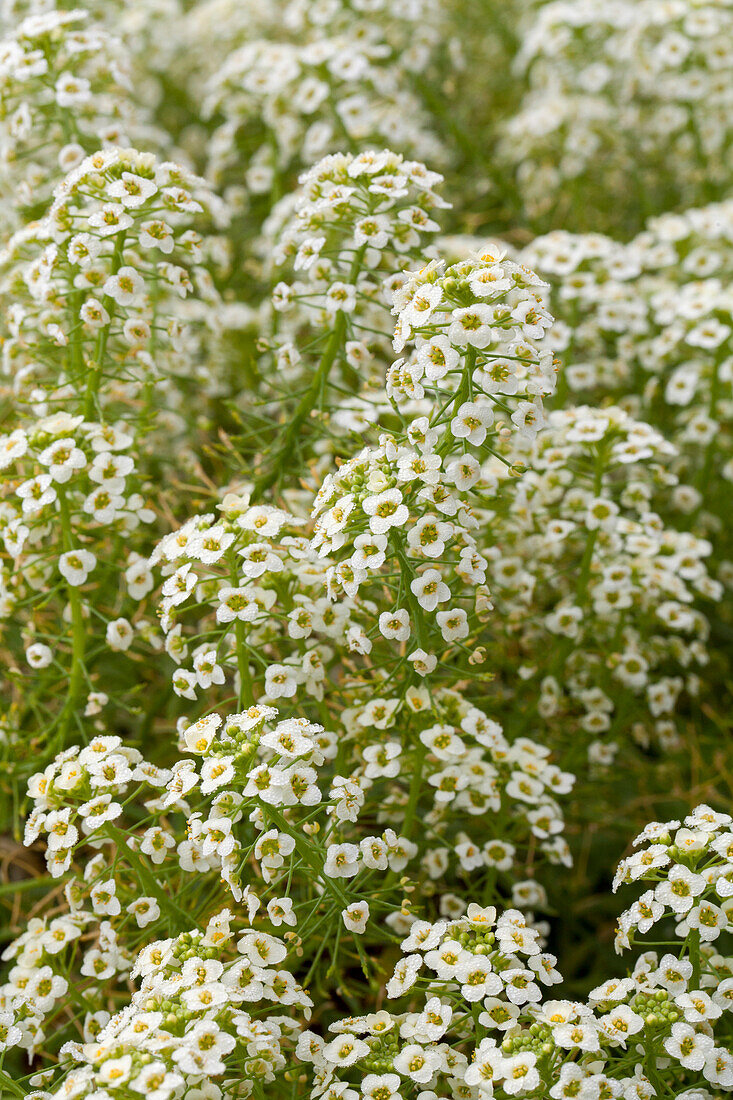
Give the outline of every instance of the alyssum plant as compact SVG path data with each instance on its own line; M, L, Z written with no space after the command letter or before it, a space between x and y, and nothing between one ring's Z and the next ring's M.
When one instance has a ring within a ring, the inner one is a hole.
M723 148L727 116L720 76L728 4L672 4L520 3L509 16L465 0L466 25L449 32L452 5L436 0L276 0L268 7L211 0L57 10L45 0L4 0L0 63L0 401L0 603L3 968L0 978L0 1094L57 1100L295 1100L574 1100L716 1100L732 1088L733 819L724 806L732 762L722 710L730 575L719 471L730 480L730 212L725 201L643 221L621 184L638 138L648 212L658 215L686 189L695 203L721 197L719 176L700 177L706 151ZM523 247L470 235L497 201L496 226L567 212L568 223ZM482 52L471 25L504 30L490 81L466 69ZM586 215L629 226L624 243L586 231ZM626 81L617 47L629 30L634 79ZM609 172L599 181L595 148L611 134ZM579 205L605 185L606 212ZM564 929L582 929L581 965ZM491 87L497 110L471 98ZM620 914L611 889L629 892ZM552 128L545 105L563 107Z

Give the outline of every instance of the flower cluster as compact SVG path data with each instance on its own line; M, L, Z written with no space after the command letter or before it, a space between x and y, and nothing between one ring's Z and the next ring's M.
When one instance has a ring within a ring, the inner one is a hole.
M165 466L160 440L183 426L173 409L182 399L182 383L172 384L173 375L189 377L217 296L203 257L203 238L191 225L198 216L220 208L210 190L188 170L133 150L111 148L88 157L60 182L46 217L13 233L2 253L3 355L13 415L2 438L1 567L2 620L19 628L4 635L3 741L13 754L7 772L25 778L40 752L52 756L107 706L131 714L136 704L127 694L139 682L141 666L130 667L116 655L129 650L136 636L148 652L160 648L158 627L137 610L153 584L146 562L150 545L147 529L156 519L147 478Z
M412 647L419 672L431 671L445 644L458 643L468 654L491 604L485 584L487 563L474 533L481 528L481 463L515 430L532 440L543 420L541 397L553 392L553 354L540 343L552 319L529 289L539 282L532 273L486 254L443 271L431 265L409 278L395 294L396 350L403 350L408 339L415 349L408 359L398 359L388 370L386 392L400 416L399 429L380 437L378 446L366 448L325 477L312 508L317 521L313 545L339 560L328 581L332 592L354 597L365 584L392 575L395 606L380 617L380 632Z
M732 100L726 76L733 0L186 0L92 0L86 12L63 0L0 0L0 1095L28 1100L508 1100L716 1100L733 1089L733 866L730 717L733 557L726 488L733 480L732 213L726 190ZM620 917L610 890L637 883Z
M415 5L390 2L364 3L339 0L318 12L295 0L278 0L264 17L258 5L217 2L191 12L187 34L211 41L212 31L223 14L227 21L227 38L214 42L201 64L208 76L204 83L203 115L216 123L208 143L208 171L213 179L231 184L226 193L232 202L261 209L263 196L270 204L292 182L298 170L343 147L355 152L375 144L401 148L408 155L435 162L440 159L441 145L432 132L427 115L412 86L412 74L426 67L439 39L439 7L431 0Z
M192 224L203 213L221 209L205 183L183 167L131 149L111 148L84 159L56 188L54 200L45 217L12 235L2 253L2 294L8 306L3 354L6 372L13 375L16 398L35 403L67 401L83 392L80 408L88 419L99 413L104 402L106 416L120 415L120 402L139 402L141 391L150 407L134 414L141 423L153 415L156 384L168 372L181 371L181 353L192 351L188 320L198 321L180 306L193 293L205 303L216 301L216 293L204 261L203 240Z
M490 429L504 413L516 429L532 438L543 423L541 399L554 392L556 373L551 349L542 343L554 320L543 306L536 289L546 285L533 272L507 259L501 251L497 256L488 251L444 270L431 264L409 279L396 295L393 311L397 316L394 345L397 352L412 344L410 355L393 364L387 376L387 393L396 403L418 408L427 391L431 408L428 424L431 429L443 420L445 396L454 395L448 406L453 417L450 430L459 447L482 446ZM508 427L500 421L493 431Z
M263 387L273 387L278 402L272 413L278 415L286 397L301 385L301 397L292 412L286 408L285 425L274 449L269 470L262 470L256 484L261 490L280 477L311 420L317 416L321 433L357 435L390 409L383 391L384 374L390 353L391 308L394 291L405 278L403 272L433 251L429 242L440 227L434 216L448 205L437 192L443 178L422 164L386 150L368 150L358 155L332 154L301 175L298 191L280 203L264 226L263 240L273 272L280 276L272 295L274 334L262 371ZM256 426L260 447L267 436L260 419Z
M488 580L508 636L516 638L526 667L524 681L536 684L533 700L537 716L550 723L566 743L586 734L591 761L611 764L620 746L613 736L627 730L644 747L655 735L664 747L681 746L673 718L683 689L694 696L699 689L698 669L707 664L708 621L694 603L721 599L722 586L708 575L705 560L712 548L708 541L666 526L653 504L677 482L666 466L674 450L656 430L612 405L601 409L578 406L550 413L548 429L533 444L526 459L530 468L518 486L508 485L510 504L495 526L502 553L489 553ZM551 639L556 639L552 662L540 660Z
M151 125L139 105L131 100L130 66L123 43L99 24L91 23L85 10L51 10L27 16L0 43L0 147L2 151L0 180L3 208L0 223L6 229L20 222L27 222L43 210L59 175L76 168L86 155L98 150L154 137L158 146L164 138Z
M320 701L337 693L348 705L339 718L363 759L348 778L361 803L376 779L387 779L394 792L381 798L382 805L396 807L384 816L392 824L400 824L402 757L424 767L428 788L434 788L432 817L436 842L450 841L449 849L429 849L424 859L438 877L446 868L451 847L464 871L483 865L505 871L512 865L518 839L517 826L523 820L524 839L531 833L552 860L567 861L567 848L561 840L562 813L551 795L568 793L573 779L549 763L547 752L526 737L510 746L498 725L456 693L411 689L402 698L396 685L389 691L382 675L391 643L404 641L405 624L400 614L382 613L375 625L372 606L347 597L334 606L323 592L333 566L309 552L304 538L279 533L292 518L281 510L248 505L245 498L232 494L222 501L220 515L198 516L161 542L155 556L168 574L162 588L161 622L166 633L166 650L178 666L173 673L173 690L186 699L204 698L209 705L234 693L242 706L275 702L285 708L304 696ZM482 829L480 839L455 828L461 811L477 817L489 810L515 818L507 832ZM423 649L397 659L410 675L427 678L438 662ZM365 658L363 685L346 683L339 654L350 651ZM237 753L229 743L237 722L224 738L226 762L220 773L223 783L235 780ZM409 723L404 740L383 741L400 716ZM415 605L429 604L429 576L422 574L424 585ZM330 760L335 755L332 739L320 746ZM213 736L218 727L210 714L202 719ZM448 616L437 619L445 635L449 631ZM406 814L411 824L418 806L415 800Z
M648 1100L664 1088L677 1097L709 1097L733 1084L733 1064L729 1044L733 982L730 959L714 952L711 941L726 925L725 918L706 922L707 902L699 902L703 929L716 925L714 933L696 941L697 917L677 929L687 939L681 951L672 944L664 955L647 950L626 977L608 979L592 990L586 1001L548 998L549 990L562 980L555 956L544 951L538 933L516 909L501 912L471 902L464 917L433 922L415 919L401 945L403 955L385 989L389 998L411 998L410 1010L396 1013L385 1010L331 1024L332 1040L306 1030L298 1040L297 1055L313 1065L313 1096L347 1096L355 1100L414 1095L491 1097L548 1095L555 1100L581 1095ZM653 823L639 839L652 840L652 847L621 863L618 878L661 877L663 863L655 848L667 854L672 869L657 888L677 912L698 912L684 886L699 881L698 896L706 892L705 881L724 882L730 843L730 818L702 805L682 822Z
M646 228L625 246L601 235L578 235L556 232L537 239L523 251L523 261L542 273L551 285L551 306L560 319L555 329L561 351L573 351L563 377L570 391L597 399L609 395L666 433L680 451L674 467L685 483L675 491L675 508L685 514L698 514L708 530L724 536L722 516L715 516L717 502L710 494L712 469L719 463L725 478L733 476L733 444L727 422L731 399L731 336L733 320L726 280L730 269L729 248L733 210L731 203L720 203L650 220Z
M729 931L733 892L731 858L733 851L733 818L702 804L684 819L650 823L633 843L639 850L620 862L614 881L614 889L624 883L650 880L656 884L644 893L632 907L620 916L616 949L627 949L638 935L645 935L656 923L672 918L676 935L685 941L694 960L699 981L702 962L709 964L711 952L701 961L701 952L716 941L723 932Z
M211 919L203 932L196 930L149 944L137 958L131 974L141 981L129 1004L107 1021L98 1019L93 1041L67 1044L62 1055L71 1063L83 1063L68 1075L56 1096L143 1095L163 1100L184 1089L197 1089L225 1076L235 1075L240 1089L273 1082L287 1066L286 1053L291 1032L298 1027L297 1019L271 1014L273 1005L286 1006L308 1013L313 1004L289 972L278 967L287 958L287 947L280 939L251 928L236 937L231 928L233 917L226 909Z
M537 18L528 23L514 64L519 72L527 74L528 87L518 112L505 123L501 146L504 160L516 168L516 177L531 215L537 219L565 206L571 198L584 206L590 194L623 196L629 171L633 171L639 188L661 209L724 197L727 186L726 157L730 142L730 84L725 75L729 62L733 12L728 2L668 3L664 0L615 0L610 4L592 0L558 0L538 6ZM609 205L605 225L629 214L631 204L622 200ZM597 220L586 228L606 227Z

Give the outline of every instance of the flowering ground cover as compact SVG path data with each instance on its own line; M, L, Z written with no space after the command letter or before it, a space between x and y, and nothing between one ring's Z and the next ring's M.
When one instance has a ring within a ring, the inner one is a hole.
M733 0L93 0L83 9L55 0L0 0L0 1098L83 1100L719 1100L733 1091L733 740L731 735L733 410Z

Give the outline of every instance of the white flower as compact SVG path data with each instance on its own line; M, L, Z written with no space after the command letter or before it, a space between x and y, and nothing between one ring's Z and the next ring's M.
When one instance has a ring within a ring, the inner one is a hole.
M614 501L605 497L598 497L589 501L585 517L586 527L590 530L602 529L607 530L613 530L619 512L619 508Z
M251 622L257 617L259 610L257 603L252 597L252 593L250 589L239 587L224 587L219 590L218 596L219 602L216 612L217 621L221 623L228 623L234 621Z
M332 316L339 312L349 313L354 311L356 304L356 287L352 285L337 281L330 285L324 297L324 305L328 313Z
M178 669L172 675L171 680L174 692L181 697L193 700L197 698L195 689L197 681L196 675L184 669Z
M469 454L465 454L460 457L451 461L446 470L447 477L453 482L459 492L465 492L474 486L480 478L480 466L475 457Z
M416 577L410 584L410 589L417 598L419 604L426 611L434 611L440 603L447 601L451 595L449 587L444 582L440 573L437 569L427 569Z
M291 698L295 695L300 679L300 675L297 669L292 665L274 664L267 667L265 678L265 694L269 699L286 698Z
M425 1084L430 1081L441 1063L441 1056L436 1050L426 1049L415 1043L405 1045L393 1061L394 1068L402 1075L419 1084Z
M152 180L124 170L121 177L108 185L107 194L121 202L123 206L134 209L141 206L158 191L158 187Z
M443 638L446 642L456 641L464 638L468 635L469 630L466 612L462 609L454 609L436 613L436 619L440 627Z
M710 996L701 990L693 990L677 996L675 1000L676 1005L684 1010L685 1019L688 1023L695 1024L707 1020L716 1020L722 1013L722 1008L712 1000Z
M469 345L478 348L484 348L491 342L493 333L492 326L494 319L494 311L488 304L478 303L472 306L453 310L451 323L448 332L448 340L457 347L465 347Z
M667 879L657 884L655 894L657 900L679 914L685 914L690 910L696 897L704 891L706 883L703 876L692 872L682 865L678 865L671 867L667 875Z
M386 558L387 536L383 534L364 533L353 540L354 552L351 557L350 562L355 571L367 568L375 571L383 565Z
M535 438L538 432L546 424L541 403L538 401L534 402L521 401L511 415L511 420L522 436L531 440Z
M384 637L394 641L404 641L410 637L410 619L407 611L403 609L399 609L393 612L383 612L379 617L379 630Z
M52 478L50 474L43 474L35 477L19 485L16 491L22 502L22 510L24 515L34 515L41 511L46 505L54 502L57 498L57 492L52 483Z
M83 510L86 514L91 515L98 524L105 525L114 523L119 512L124 508L125 502L124 497L117 493L112 492L105 485L101 485L90 494L83 502Z
M0 469L4 469L15 461L15 459L21 457L27 452L28 446L28 440L25 432L21 429L17 429L8 435L0 437Z
M299 803L303 805L317 805L321 800L321 795L316 783L317 774L314 768L300 765L292 767L282 771L280 785L283 791L283 799L286 804Z
M88 102L91 98L91 87L88 80L68 72L63 72L57 78L54 90L57 103L59 107L75 107Z
M325 1059L340 1068L344 1068L352 1064L369 1053L370 1049L365 1042L350 1034L343 1034L338 1036L325 1045L322 1052Z
M90 897L94 912L100 915L118 915L121 911L120 901L116 896L117 883L112 879L104 883L99 883L92 887L90 893Z
M198 578L190 563L186 563L167 578L162 587L162 594L171 605L176 606L184 602L196 586Z
M172 228L164 221L160 220L151 220L138 224L138 241L142 248L155 248L165 254L171 254L175 245Z
M153 897L143 897L138 898L126 907L126 911L134 916L138 927L143 928L150 923L157 920L160 915L160 909L157 901Z
M647 933L656 922L664 916L664 906L656 900L654 891L649 890L640 896L627 912L641 933Z
M201 790L203 794L207 794L231 783L235 774L232 756L215 755L204 760L201 766Z
M225 680L224 671L218 663L216 649L208 650L204 649L195 656L193 664L198 684L202 689L206 689L213 684L223 684Z
M326 851L326 860L324 864L324 873L331 878L346 877L352 877L358 873L360 852L359 847L351 842L341 844L330 844Z
M486 439L488 427L492 425L494 418L492 407L488 404L479 404L475 402L465 402L457 410L450 424L452 435L457 439L465 439L470 443L479 447Z
M77 549L62 554L58 562L59 571L71 586L78 586L85 583L89 574L96 567L96 557L92 552L82 549Z
M89 227L95 230L98 235L104 237L113 235L126 230L134 223L131 216L127 214L123 205L116 203L107 203L102 205L101 209L90 216L88 220Z
M539 1002L541 998L541 991L533 980L536 976L531 970L520 967L514 967L502 972L501 978L505 987L504 993L512 1003L519 1005Z
M103 294L113 299L119 305L125 307L133 305L140 300L145 288L145 282L141 275L133 268L129 266L122 266L115 275L110 276L103 285Z
M49 475L54 481L63 484L68 482L76 470L83 469L88 463L82 450L77 447L71 438L65 437L55 441L43 450L39 456L39 461L49 468Z
M703 1075L707 1081L727 1091L733 1089L733 1055L726 1047L714 1047L708 1054L703 1069Z
M353 902L349 907L343 910L341 914L345 927L350 931L361 935L365 932L370 913L367 901Z
M25 653L27 662L32 668L41 669L47 667L53 659L53 653L50 647L42 643L33 643L27 647Z
M627 1039L642 1030L644 1026L644 1020L628 1006L623 1004L618 1006L610 1012L599 1019L599 1026L606 1036L624 1046Z
M188 548L191 556L195 557L204 564L213 564L221 558L234 541L234 534L226 530L220 523L211 527L192 538Z
M600 1047L598 1035L596 1028L590 1021L577 1020L552 1027L552 1036L555 1043L566 1050L598 1051Z
M710 942L716 939L729 925L729 920L724 910L710 901L704 901L692 907L687 915L686 920L688 927L699 931L700 937L703 942Z
M103 794L79 806L79 813L83 820L83 831L88 834L108 821L115 821L123 811L119 803L112 801L112 794Z
M164 861L167 850L175 847L175 839L161 827L155 826L146 830L140 844L140 851L149 856L152 862L157 865Z
M132 1067L132 1057L129 1053L116 1058L108 1058L103 1061L98 1072L98 1079L104 1084L113 1086L115 1088L125 1085L129 1080Z
M18 1045L23 1037L23 1031L15 1023L15 1018L13 1013L9 1011L0 1011L0 1053Z
M398 1075L393 1073L385 1073L383 1074L368 1074L363 1077L360 1084L362 1100L402 1100L400 1089L400 1079Z
M221 716L217 714L211 714L201 718L194 724L188 727L183 734L183 740L187 748L191 752L202 755L207 752L211 745L218 729L222 722Z
M703 830L699 829L679 828L675 834L674 839L674 845L684 852L696 854L704 850L707 846L709 842L709 835Z
M696 1031L693 1027L686 1023L678 1022L672 1025L671 1034L664 1042L664 1049L674 1058L681 1063L684 1068L695 1071L701 1070L714 1046L714 1041L710 1036Z
M527 1092L531 1092L538 1088L540 1084L539 1074L536 1068L537 1055L532 1052L528 1052L504 1058L501 1064L500 1071L503 1077L501 1085L504 1091L511 1095Z
M363 510L370 518L369 524L371 532L377 535L384 534L395 526L402 526L407 522L409 514L399 489L393 488L377 494L365 497L362 504Z
M470 1002L476 1002L487 996L494 996L500 993L503 988L502 980L498 974L494 973L490 962L486 957L468 954L468 957L461 961L457 966L455 975L456 979L461 985L461 995Z
M392 778L398 775L400 770L399 758L402 750L398 741L388 741L383 743L369 745L364 748L363 755L366 762L365 774L368 779L374 779L382 776Z
M407 656L407 658L413 666L416 673L423 677L432 674L437 665L437 657L428 653L422 649L417 649Z
M423 961L421 956L413 954L400 959L396 965L393 975L386 987L388 997L392 998L399 997L411 987L417 979Z
M179 1073L170 1071L162 1061L153 1061L142 1067L134 1079L129 1082L129 1087L150 1100L168 1100L175 1091L185 1084L184 1079Z
M444 335L437 335L419 345L417 352L417 363L424 368L426 378L430 381L439 381L450 371L455 369L459 361L459 354Z
M106 635L107 642L114 651L124 651L129 648L133 640L134 634L133 627L127 619L123 618L119 618L107 624Z
M274 926L278 927L283 923L291 927L297 926L297 917L293 909L293 901L287 897L282 898L272 899L267 906L267 913L270 920Z
M408 544L412 551L420 553L430 558L439 558L444 554L446 541L451 537L453 529L452 525L429 514L421 517L408 534Z
M497 1048L494 1038L484 1038L475 1053L475 1058L465 1071L465 1084L473 1088L477 1088L479 1097L493 1097L493 1082L500 1074L504 1059L501 1050ZM480 1015L486 1017L488 1026L494 1026L493 1016L485 1012ZM487 1003L493 1008L493 999L487 999ZM513 1010L513 1006L506 1007Z

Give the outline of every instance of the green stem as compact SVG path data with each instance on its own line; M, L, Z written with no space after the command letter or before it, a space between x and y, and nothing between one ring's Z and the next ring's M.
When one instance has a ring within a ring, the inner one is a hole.
M63 740L73 719L84 686L85 676L85 661L86 629L81 598L76 586L67 583L67 592L71 614L72 651L66 701L60 716L58 737ZM74 549L74 540L68 503L63 486L57 488L63 543L66 552Z
M414 825L419 798L423 788L423 768L427 753L427 747L419 740L413 765L413 771L405 814L402 827L402 834L405 839L411 839L412 830Z
M476 350L469 346L466 350L466 364L463 369L460 381L455 393L443 411L442 418L447 422L443 437L436 447L436 453L445 458L455 445L455 441L449 425L449 421L453 411L459 409L462 404L470 397L473 374L476 362ZM434 422L431 427L438 426Z
M235 622L236 656L240 682L237 697L239 710L253 705L254 700L252 680L249 665L248 650L245 633L245 623L238 619ZM237 563L235 554L230 550L227 556L229 564L231 585L235 588L239 586L240 580L237 570Z
M0 897L25 892L34 888L47 888L57 885L58 880L50 876L43 876L17 880L19 881L0 884Z
M599 533L599 527L588 533L584 554L580 564L577 588L577 602L582 605L586 598L594 551ZM593 492L597 498L601 495L603 487L603 474L605 466L605 454L604 450L599 450L595 463Z
M102 304L109 316L109 322L98 332L95 350L94 362L89 364L84 404L84 415L87 420L93 419L102 375L110 329L115 316L116 306L116 301L107 294L102 298ZM110 275L115 276L122 265L123 254L126 232L121 232L117 237L113 254Z
M577 599L579 604L583 603L586 597L592 563L593 555L598 536L598 529L593 529L588 535L584 552L580 565L578 582L577 587Z
M703 463L699 475L698 489L704 494L711 482L717 445L718 434L717 430L706 447ZM712 420L716 420L718 413L718 405L720 394L720 370L724 357L722 352L715 357L710 389L709 415Z
M700 934L698 929L692 929L689 934L689 950L690 960L692 964L691 989L700 989L701 965L700 940Z
M254 702L253 687L249 664L248 653L245 638L245 624L238 619L235 624L235 633L237 657L237 662L239 674L238 707L240 711L252 706Z
M424 612L410 586L415 577L415 573L411 568L400 540L400 535L393 531L391 541L395 555L399 563L403 589L410 609L415 628L415 636L419 648L425 649L427 644L427 633L429 627L425 619Z
M7 1089L9 1095L23 1097L27 1095L25 1091L16 1083L12 1079L4 1070L0 1069L0 1083L3 1087L3 1090Z
M155 897L162 911L170 917L174 916L183 921L183 928L189 928L193 920L192 916L179 907L176 903L162 888L156 876L147 865L142 856L128 844L128 837L119 827L107 822L106 831L108 836L115 844L118 850L118 854L124 857L133 872L141 889L145 891L146 895Z
M254 482L253 497L257 497L277 482L285 465L292 462L296 440L301 426L322 396L332 367L339 352L343 347L347 330L347 319L344 311L338 311L331 334L312 380L297 406L285 432L270 469L257 477ZM354 284L360 269L366 249L366 245L361 245L354 254L348 275L348 282Z
M323 872L323 864L317 865L313 862L314 846L308 842L308 838L296 826L289 823L279 811L269 804L263 804L263 809L277 827L279 831L292 838L300 856L311 869L316 877L320 879L339 905L345 909L348 905L348 900L333 880Z
M346 317L342 310L336 318L332 332L311 383L298 404L283 435L282 441L269 470L261 474L254 481L253 498L259 496L277 482L285 464L292 461L295 444L301 426L314 408L338 353L342 346L346 329Z

